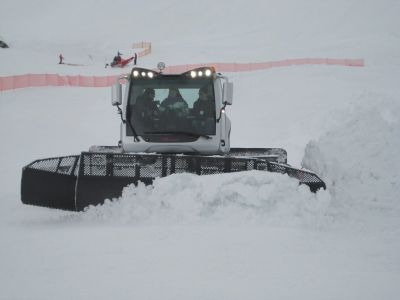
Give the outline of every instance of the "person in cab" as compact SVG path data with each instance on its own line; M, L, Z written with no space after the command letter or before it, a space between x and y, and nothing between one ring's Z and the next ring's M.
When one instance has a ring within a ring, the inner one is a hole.
M177 115L182 116L186 115L188 112L188 105L186 101L185 101L177 88L170 88L168 94L167 98L164 99L161 103L160 107L160 111L171 111L176 113Z
M152 88L146 88L142 94L138 96L134 108L135 116L138 117L142 124L145 128L150 129L155 125L155 119L157 119L159 114L157 103L154 99L155 99L155 90Z
M207 87L203 87L199 89L199 98L194 102L193 107L191 113L194 118L193 124L197 131L202 133L211 134L215 133L215 103L211 96Z

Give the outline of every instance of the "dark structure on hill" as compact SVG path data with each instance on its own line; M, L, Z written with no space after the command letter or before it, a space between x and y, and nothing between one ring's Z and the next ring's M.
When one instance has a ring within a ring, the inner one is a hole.
M9 48L9 47L4 41L0 40L0 47L3 48Z

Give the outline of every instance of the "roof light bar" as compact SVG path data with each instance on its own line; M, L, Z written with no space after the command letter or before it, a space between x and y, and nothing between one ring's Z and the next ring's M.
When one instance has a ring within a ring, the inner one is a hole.
M214 67L203 67L195 69L186 72L181 75L184 75L189 76L194 79L196 78L209 77L213 76L216 72Z
M141 78L152 79L159 75L160 73L157 72L149 69L139 68L134 68L131 73L131 77L137 79Z

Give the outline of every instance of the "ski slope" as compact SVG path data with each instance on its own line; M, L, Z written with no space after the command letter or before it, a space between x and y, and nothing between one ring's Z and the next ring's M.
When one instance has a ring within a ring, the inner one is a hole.
M289 163L311 169L325 180L329 189L313 194L286 176L255 171L217 176L174 175L156 180L153 186L126 187L121 198L80 213L67 212L21 205L19 191L21 168L33 159L78 153L94 144L115 145L119 137L119 116L111 105L109 88L44 87L0 92L0 299L325 299L397 299L400 291L400 162L397 158L400 145L400 37L398 33L400 5L398 1L216 1L186 2L170 0L145 3L137 1L46 1L36 2L3 0L0 4L0 35L11 48L0 50L0 76L34 73L55 73L69 75L113 75L122 71L103 67L119 50L127 57L135 51L130 46L134 41L152 41L152 54L138 61L140 66L152 68L161 60L170 65L213 61L226 62L251 62L308 57L350 57L365 58L365 68L348 68L336 66L300 66L253 72L227 74L234 83L234 103L227 111L232 121L232 147L282 147L287 150ZM61 66L57 64L60 52L71 63L80 63L86 66Z

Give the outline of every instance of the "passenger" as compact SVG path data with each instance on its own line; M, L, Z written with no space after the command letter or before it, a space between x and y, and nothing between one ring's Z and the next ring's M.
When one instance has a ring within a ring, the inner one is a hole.
M192 111L192 114L195 118L192 123L192 124L195 129L197 133L204 134L215 134L215 104L210 95L209 89L206 87L202 87L199 91L199 97L194 103Z
M178 116L183 116L188 114L188 105L186 101L185 101L177 88L170 88L169 91L168 97L162 101L160 107L160 111L165 111L167 110L175 112Z
M206 118L207 117L214 118L215 116L215 106L214 102L210 96L209 89L206 87L202 87L199 91L199 98L195 101L193 105L192 114L196 117L202 117Z

